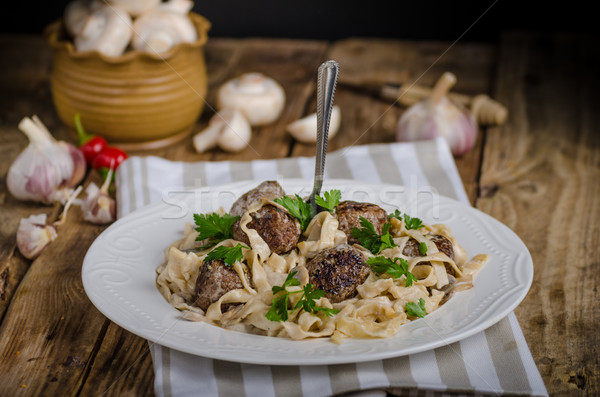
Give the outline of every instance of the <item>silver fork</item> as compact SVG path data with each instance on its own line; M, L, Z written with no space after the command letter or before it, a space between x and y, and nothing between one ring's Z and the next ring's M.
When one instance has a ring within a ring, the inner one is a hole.
M317 94L317 132L316 153L314 182L313 189L309 197L309 202L316 213L319 207L316 203L315 199L320 193L323 183L323 178L328 138L329 127L335 92L339 71L339 65L336 61L328 60L320 65L318 71Z

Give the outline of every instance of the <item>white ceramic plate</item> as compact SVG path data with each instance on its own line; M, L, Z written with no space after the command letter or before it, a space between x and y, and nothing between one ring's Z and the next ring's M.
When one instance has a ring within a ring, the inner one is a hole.
M533 264L526 246L508 227L480 211L451 199L392 185L370 184L354 181L330 180L323 189L338 188L342 190L342 198L377 203L389 212L397 208L430 223L446 223L470 257L480 253L490 253L491 261L477 275L474 288L456 294L437 311L403 326L396 336L385 339L351 339L339 346L326 339L299 341L246 334L227 330L201 322L189 322L181 319L180 313L166 302L155 287L155 269L164 259L164 249L183 236L184 223L191 222L193 212L208 212L222 207L228 210L235 198L259 184L254 181L169 194L164 201L141 209L117 221L104 231L91 246L84 260L82 271L83 284L88 297L101 312L120 326L146 339L174 349L201 356L239 362L279 365L321 365L368 361L410 354L442 346L468 337L493 325L515 308L527 294L533 278ZM302 180L281 181L287 193L309 194L312 182Z

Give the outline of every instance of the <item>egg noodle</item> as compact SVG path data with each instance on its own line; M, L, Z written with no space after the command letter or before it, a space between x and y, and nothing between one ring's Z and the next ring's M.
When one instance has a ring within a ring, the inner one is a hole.
M233 263L233 268L241 279L243 288L228 291L204 311L195 304L195 285L203 260L214 247L198 252L197 233L192 224L186 224L183 239L175 242L165 251L166 262L158 267L156 282L159 291L173 307L183 312L183 318L192 321L202 321L228 329L267 336L286 337L296 340L329 336L334 343L342 343L345 338L383 338L395 335L401 325L416 319L406 313L406 304L423 299L426 313L431 313L447 300L454 292L472 287L472 276L490 260L487 254L477 255L470 260L452 235L448 227L442 224L427 225L415 230L406 228L405 221L392 217L390 232L397 247L385 249L377 255L389 258L404 258L408 263L408 270L418 279L410 286L405 286L406 276L395 278L372 271L364 283L358 286L356 296L333 304L325 297L318 299L315 305L340 310L331 317L322 312L312 313L302 309L290 310L287 321L271 321L266 317L273 300L272 287L282 285L291 271L297 271L295 276L300 282L300 286L287 287L289 292L299 290L310 281L305 264L323 250L347 243L347 236L339 228L338 220L328 211L318 213L311 221L296 248L282 255L274 253L256 231L246 226L252 221L251 214L266 204L279 205L269 200L263 200L251 206L241 217L240 226L250 240L250 249L243 249L244 261ZM410 257L402 254L404 247L411 238L427 246L426 256ZM438 250L430 235L441 235L449 239L454 250L454 260ZM354 244L367 260L375 255L358 244ZM235 247L239 241L230 239L220 242L217 246ZM290 294L289 299L293 308L301 294ZM232 304L227 311L221 309L227 304Z

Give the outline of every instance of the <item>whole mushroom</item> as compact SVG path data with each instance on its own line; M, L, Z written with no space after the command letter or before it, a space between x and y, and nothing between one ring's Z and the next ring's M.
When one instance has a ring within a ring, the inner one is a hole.
M317 139L317 117L316 112L303 118L297 120L289 124L285 129L297 140L304 143L315 143ZM331 139L338 132L341 122L341 112L339 106L333 106L329 127L328 139Z
M284 107L285 101L285 94L281 85L274 80L260 73L247 73L228 81L220 87L217 96L217 106L219 110L229 108L239 110L246 118L252 126L257 126L269 124L276 120L280 115Z
M193 143L196 150L201 153L214 147L217 146L226 151L231 152L238 152L245 148L249 143L251 136L251 128L248 122L241 112L234 109L224 109L212 117L207 128L194 136Z
M165 52L177 44L183 42L194 42L197 38L197 32L193 24L187 15L194 3L186 0L172 0L169 2L163 3L147 12L136 18L133 25L133 29L136 33L133 38L132 43L132 47L137 50L159 53Z

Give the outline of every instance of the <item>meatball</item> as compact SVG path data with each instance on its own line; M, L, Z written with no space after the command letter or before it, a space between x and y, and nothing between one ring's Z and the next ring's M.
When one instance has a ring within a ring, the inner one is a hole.
M267 204L257 211L250 214L252 220L247 224L247 228L256 230L260 236L267 244L272 251L278 254L287 252L294 248L297 244L301 234L301 229L299 221L283 210L273 205ZM233 235L235 239L249 245L250 243L247 235L241 228L240 219L233 225Z
M310 282L316 287L325 291L325 296L333 303L339 302L354 297L356 293L357 286L363 283L370 273L370 269L366 262L365 258L360 251L347 244L343 244L336 247L324 250L319 253L306 265L309 275Z
M211 260L203 263L197 278L195 292L196 301L195 302L197 306L206 311L211 304L215 302L228 292L235 289L243 288L242 282L238 274L231 266L227 266L222 260ZM222 308L223 312L236 304L225 304Z
M428 238L435 244L439 251L447 255L450 259L454 260L454 253L452 243L449 239L441 235L429 235ZM413 238L410 238L407 242L403 249L402 254L411 257L421 256L419 249L419 242Z
M230 211L230 215L235 216L241 216L248 208L251 204L265 198L271 200L284 196L285 192L278 182L274 181L266 181L241 196L234 202Z
M339 222L339 229L345 233L350 244L355 243L359 243L359 241L352 236L351 233L354 228L360 228L360 217L362 216L371 222L378 233L382 233L382 228L384 223L388 222L388 216L385 210L377 205L369 203L363 203L351 201L343 201L335 208L336 217Z

